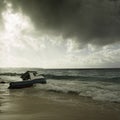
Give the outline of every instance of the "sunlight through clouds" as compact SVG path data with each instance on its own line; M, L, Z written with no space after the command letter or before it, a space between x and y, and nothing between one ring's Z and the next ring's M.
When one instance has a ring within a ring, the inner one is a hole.
M2 43L1 50L2 50L1 55L3 58L4 64L7 66L16 66L19 62L16 57L18 56L14 56L13 53L16 50L20 48L21 49L22 49L26 46L24 46L24 41L22 41L21 37L24 31L29 32L29 31L34 29L34 28L31 23L29 18L26 16L22 15L22 13L17 13L13 12L12 5L10 3L6 3L6 10L2 13L2 17L4 22L3 21L4 25L4 29L5 30L1 31L0 35L1 41L0 39L1 45Z
M4 29L0 31L0 66L5 67L32 67L53 68L69 68L100 67L119 67L120 63L120 45L118 44L110 44L102 46L96 45L88 42L88 43L84 42L84 40L80 39L80 41L76 40L74 37L68 38L65 37L60 34L52 34L48 32L42 31L42 28L38 30L33 23L32 19L28 16L23 13L24 12L20 10L18 11L14 11L13 8L12 4L7 1L6 2L6 8L2 12L2 16L4 27Z

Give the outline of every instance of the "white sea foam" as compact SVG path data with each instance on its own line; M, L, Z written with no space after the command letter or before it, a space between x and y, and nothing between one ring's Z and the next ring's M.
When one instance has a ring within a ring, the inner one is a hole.
M0 77L1 79L7 82L12 82L19 81L23 80L18 76L7 76L3 75L1 76Z
M81 96L88 96L95 100L110 101L116 102L120 102L120 69L82 69L75 69L77 70L71 69L57 69L59 70L51 69L53 70L47 69L37 69L29 68L24 69L23 68L19 69L0 69L0 78L1 78L8 81L8 82L13 81L19 81L21 80L19 75L22 73L23 73L28 70L34 70L38 71L39 74L44 74L47 79L47 84L45 85L40 85L40 84L36 86L36 89L41 90L59 92L66 93L70 93L75 94Z
M73 93L77 94L81 96L85 96L90 97L95 100L105 101L120 102L120 84L116 84L101 82L96 81L98 82L79 81L69 81L61 80L63 81L55 80L49 80L47 84L45 85L37 85L37 89L38 88L42 90L49 91L59 92L68 93Z

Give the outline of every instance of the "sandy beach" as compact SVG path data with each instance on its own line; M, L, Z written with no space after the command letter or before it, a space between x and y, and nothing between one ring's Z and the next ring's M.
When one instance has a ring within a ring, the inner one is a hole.
M64 95L66 94L50 92L48 93L44 91L38 91L34 89L34 87L17 90L10 90L6 89L5 91L5 86L3 91L0 91L0 120L19 120L23 119L28 120L62 120L60 119L69 120L103 120L119 120L120 118L120 104L118 103L97 102L89 98L76 96L77 95L72 94ZM7 84L6 87L7 89Z

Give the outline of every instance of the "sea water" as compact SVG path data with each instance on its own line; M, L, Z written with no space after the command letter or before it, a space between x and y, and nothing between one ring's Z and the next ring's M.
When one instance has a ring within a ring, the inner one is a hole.
M30 68L1 68L0 71L0 80L8 83L14 81L21 81L20 75L28 70L33 70L37 71L40 76L40 74L44 75L47 80L47 84L43 85L44 84L38 84L34 87L30 89L37 89L38 91L53 92L57 93L57 94L61 93L66 94L75 94L76 96L80 96L89 97L93 99L93 100L102 101L116 102L120 103L120 69L48 69ZM3 88L6 89L3 86L1 89L0 87L0 92Z

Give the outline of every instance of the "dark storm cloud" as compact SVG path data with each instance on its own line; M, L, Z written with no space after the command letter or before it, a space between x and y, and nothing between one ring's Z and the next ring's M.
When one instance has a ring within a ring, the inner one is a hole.
M4 0L0 0L0 30L3 26L2 15L2 11L4 10L5 6Z
M55 34L62 34L64 37L69 38L74 37L79 42L85 44L90 43L99 45L103 45L110 44L120 41L120 1L118 0L10 0L13 4L14 9L16 10L19 8L21 8L23 12L31 18L36 27L36 28L44 30L50 30Z

